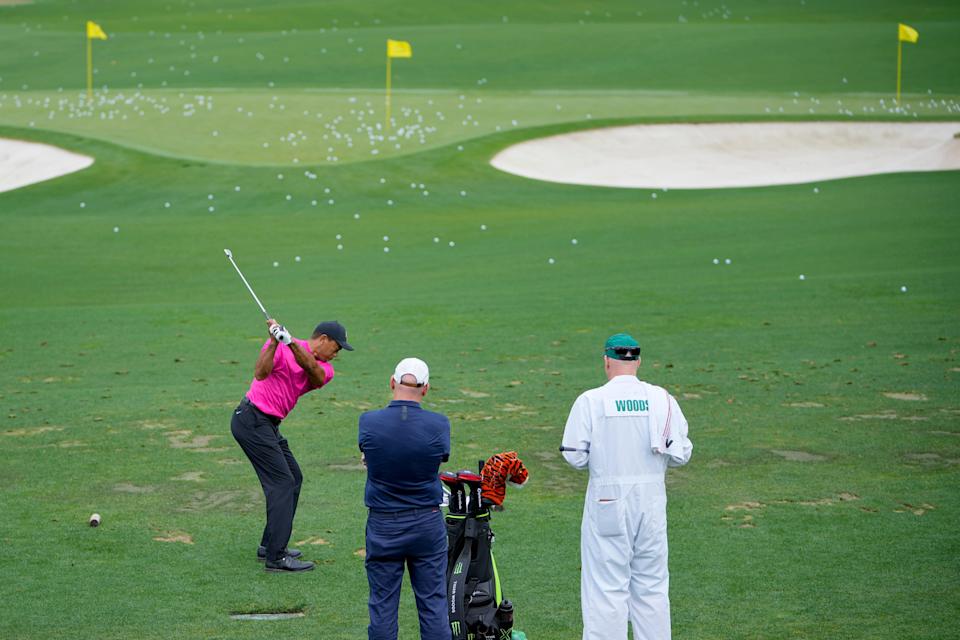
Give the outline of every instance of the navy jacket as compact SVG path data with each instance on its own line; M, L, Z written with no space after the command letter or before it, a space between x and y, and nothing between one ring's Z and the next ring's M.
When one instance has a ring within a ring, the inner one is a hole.
M385 409L366 412L359 417L359 449L364 453L367 465L367 478L365 492L365 503L368 508L389 511L438 506L442 500L442 490L438 475L440 464L448 460L450 452L450 423L446 416L423 409L417 402L393 400Z

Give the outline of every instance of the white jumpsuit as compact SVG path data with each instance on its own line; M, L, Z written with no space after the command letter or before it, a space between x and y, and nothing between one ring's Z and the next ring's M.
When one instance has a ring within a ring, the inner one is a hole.
M581 526L581 599L584 640L627 640L627 620L633 623L634 640L668 640L671 636L668 588L669 584L664 475L668 466L686 465L694 448L688 437L688 425L675 399L660 387L640 381L633 375L614 376L606 385L585 392L575 401L565 426L562 446L580 450L562 453L569 464L577 468L588 467L590 473Z

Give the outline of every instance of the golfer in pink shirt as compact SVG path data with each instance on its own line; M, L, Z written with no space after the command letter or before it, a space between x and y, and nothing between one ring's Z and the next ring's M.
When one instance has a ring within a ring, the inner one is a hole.
M270 337L262 348L255 365L254 378L247 393L235 411L231 421L231 431L252 464L261 483L266 500L266 523L257 555L258 559L264 560L266 571L293 572L313 569L314 563L300 560L301 551L286 548L289 541L303 477L297 462L279 431L280 423L292 410L300 396L328 384L335 375L332 363L341 349L354 350L347 341L345 328L336 320L318 324L309 340L297 340L271 318L267 323Z

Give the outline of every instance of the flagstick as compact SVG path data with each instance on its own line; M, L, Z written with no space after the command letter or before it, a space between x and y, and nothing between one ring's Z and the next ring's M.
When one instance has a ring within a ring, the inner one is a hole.
M389 130L390 124L391 102L391 59L388 51L387 60L386 85L386 108L385 131Z
M87 40L87 93L88 101L92 101L92 40L88 35Z
M897 74L896 101L898 107L900 102L901 88L901 80L902 58L902 40L898 39L898 51Z

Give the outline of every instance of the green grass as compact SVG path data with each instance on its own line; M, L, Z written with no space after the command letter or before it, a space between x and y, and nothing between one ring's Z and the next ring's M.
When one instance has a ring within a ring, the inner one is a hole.
M386 381L397 359L415 353L432 365L430 407L451 415L454 470L496 451L515 448L531 469L532 481L495 520L498 559L519 625L532 638L579 638L579 523L585 479L555 454L568 409L579 392L603 382L599 350L605 336L624 329L639 337L644 349L643 377L674 392L691 424L694 461L668 476L674 634L699 638L956 638L960 441L957 216L960 183L955 172L889 175L774 188L658 192L577 187L527 181L492 170L486 160L502 147L530 137L613 122L837 117L837 99L862 118L904 118L888 112L893 27L899 19L920 29L921 43L906 50L912 109L921 118L955 118L960 11L953 3L727 2L730 19L709 2L684 25L681 1L651 3L637 17L634 3L317 3L157 3L41 3L0 9L0 43L23 54L0 61L0 136L48 142L96 157L90 170L0 196L2 287L0 527L4 638L259 637L269 633L344 639L365 636L367 587L363 569L363 473L355 469L357 415L388 400ZM221 252L228 246L268 308L300 336L322 318L343 321L357 350L339 358L334 385L304 398L283 427L307 476L292 541L322 538L327 544L302 546L319 570L304 576L266 575L253 558L264 507L254 475L228 432L229 413L248 386L263 321ZM376 158L338 143L333 163L319 127L369 101L373 123L382 119L382 38L410 38L415 58L397 62L395 109L440 110L424 145L406 142ZM92 119L43 106L45 97L78 106L83 79L82 40L64 26L96 18L112 36L97 46L102 90ZM303 609L307 617L281 622L238 622L229 613ZM401 637L417 637L412 596L405 586ZM340 64L318 73L319 29ZM182 104L211 95L214 107L184 118ZM294 148L275 141L302 128L308 139ZM775 451L805 451L821 460L792 462ZM460 94L481 125L462 126ZM133 110L166 99L170 113ZM884 393L922 394L924 401L897 400ZM85 525L94 510L105 518L97 530ZM185 533L194 544L153 540ZM346 56L350 36L365 52ZM140 92L132 105L106 103ZM649 70L628 60L650 54ZM77 47L73 68L61 63Z

